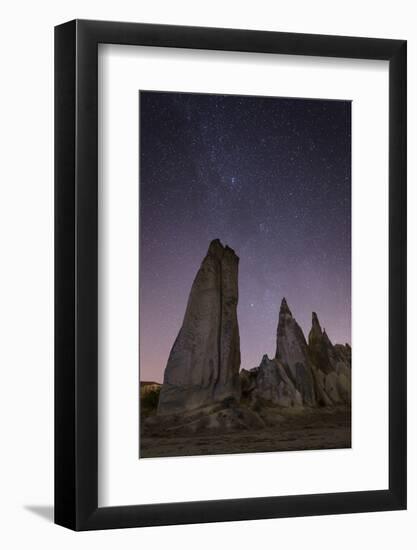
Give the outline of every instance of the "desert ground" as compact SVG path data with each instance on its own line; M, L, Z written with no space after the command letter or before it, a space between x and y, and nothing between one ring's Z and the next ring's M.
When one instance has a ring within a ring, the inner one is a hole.
M351 448L351 414L350 407L344 406L311 409L285 410L278 408L269 408L267 427L224 431L218 430L190 433L173 433L169 427L165 430L160 426L158 430L152 433L147 430L142 429L140 440L140 458L206 455L309 450ZM146 409L144 418L148 417Z

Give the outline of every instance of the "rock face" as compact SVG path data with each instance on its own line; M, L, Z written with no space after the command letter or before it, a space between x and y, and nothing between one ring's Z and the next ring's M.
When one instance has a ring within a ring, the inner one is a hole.
M260 365L248 371L243 369L240 374L243 398L253 406L267 402L280 407L299 407L332 406L342 404L350 404L351 396L351 349L348 344L333 346L325 330L322 330L316 313L312 313L312 327L310 331L308 345L300 327L294 318L284 297L281 304L277 334L277 349L275 359L270 359L265 354Z
M333 350L325 332L322 331L317 315L314 311L312 314L312 327L309 334L309 348L310 356L313 361L324 373L328 373L334 370L332 363Z
M301 328L293 317L284 297L280 308L277 332L277 344L275 357L283 366L289 378L301 396L303 404L310 406L316 406L316 396L314 376L308 350L308 346Z
M308 346L311 360L314 365L314 372L316 380L317 395L319 404L326 406L342 403L350 403L351 397L351 348L347 343L345 346L339 345L333 346L325 330L321 328L317 315L313 311L312 318L312 327L309 334L309 344Z
M351 347L347 342L345 345L337 344L334 345L334 348L339 357L350 367L351 367Z
M166 367L158 405L158 415L179 413L226 400L240 400L240 381L239 377L240 359L240 346L237 316L238 290L238 267L239 259L231 248L223 246L219 240L213 240L210 245L192 286L182 326L171 351Z
M252 403L267 401L282 407L293 407L302 405L302 399L301 395L287 374L285 369L281 363L275 358L271 359L265 354L260 365L248 371L242 370L241 374L242 386L242 394L249 398Z

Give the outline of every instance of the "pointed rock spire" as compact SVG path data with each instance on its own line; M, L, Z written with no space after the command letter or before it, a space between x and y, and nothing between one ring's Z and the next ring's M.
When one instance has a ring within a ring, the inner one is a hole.
M330 347L333 348L333 345L328 336L324 327L323 330L323 339L326 345L330 348Z
M221 259L223 255L225 250L220 240L221 239L215 239L210 242L209 248L207 254L207 256L213 256L219 259Z
M316 402L313 373L312 372L309 359L307 343L301 328L293 317L285 298L281 302L277 332L277 337L276 358L284 367L288 375L301 395L304 404L314 406Z
M289 308L285 296L282 300L280 308L280 315L288 315L292 317L292 314Z
M223 246L218 238L210 243L208 251L195 278L191 290L183 322L170 354L165 371L158 406L158 414L166 414L182 412L228 398L240 399L240 383L239 378L240 354L239 331L237 317L238 289L238 267L239 259L231 248Z
M309 342L308 346L310 359L313 365L313 370L315 374L317 394L319 398L319 403L327 406L332 404L350 401L350 372L348 367L347 352L343 346L333 346L327 334L325 329L321 330L320 324L317 316L313 311L312 318L312 327L309 334Z
M327 373L333 370L329 355L331 352L330 348L331 344L324 329L322 332L322 330L317 315L314 311L312 314L312 327L310 331L308 339L309 343L309 351L311 359L317 368L326 373Z
M312 312L312 328L318 328L320 331L321 333L321 328L319 320L317 315L316 312Z
M316 340L321 338L322 336L322 331L319 320L317 315L314 311L312 314L312 327L311 329L308 337L309 345Z

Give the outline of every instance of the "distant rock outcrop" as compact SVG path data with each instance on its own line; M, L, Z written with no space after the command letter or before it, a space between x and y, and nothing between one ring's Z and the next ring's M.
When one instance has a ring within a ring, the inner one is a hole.
M350 404L351 394L351 349L348 344L333 346L325 330L322 330L316 313L312 313L312 327L310 331L308 345L300 327L294 318L284 297L281 304L277 334L277 349L275 359L270 359L264 354L260 365L248 371L243 369L240 374L243 397L252 405L271 403L280 407L299 407L332 406L340 404Z
M342 403L350 403L351 395L351 350L349 345L343 346L339 345L333 346L325 330L322 330L316 312L312 313L312 327L309 334L309 342L308 346L311 360L314 365L314 372L316 380L317 395L319 404L325 406Z
M301 328L293 317L285 298L283 298L280 309L277 333L276 359L282 364L289 378L299 392L301 396L303 404L310 406L316 406L316 396L314 378L311 362L309 356L307 343Z
M238 257L230 247L224 247L217 238L210 245L192 286L182 326L171 351L165 371L158 406L158 415L180 413L226 400L240 400L240 382L239 378L240 358L239 331L237 317L238 289Z

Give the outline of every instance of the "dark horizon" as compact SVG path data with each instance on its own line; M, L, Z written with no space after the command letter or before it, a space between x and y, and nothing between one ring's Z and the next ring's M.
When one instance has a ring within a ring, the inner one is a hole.
M159 92L140 92L140 357L141 379L161 381L170 350L181 326L193 280L212 240L219 238L222 243L233 248L240 259L238 315L241 345L242 369L258 366L264 354L274 356L279 307L284 296L307 340L314 310L333 343L351 343L351 107L350 101L320 100Z

